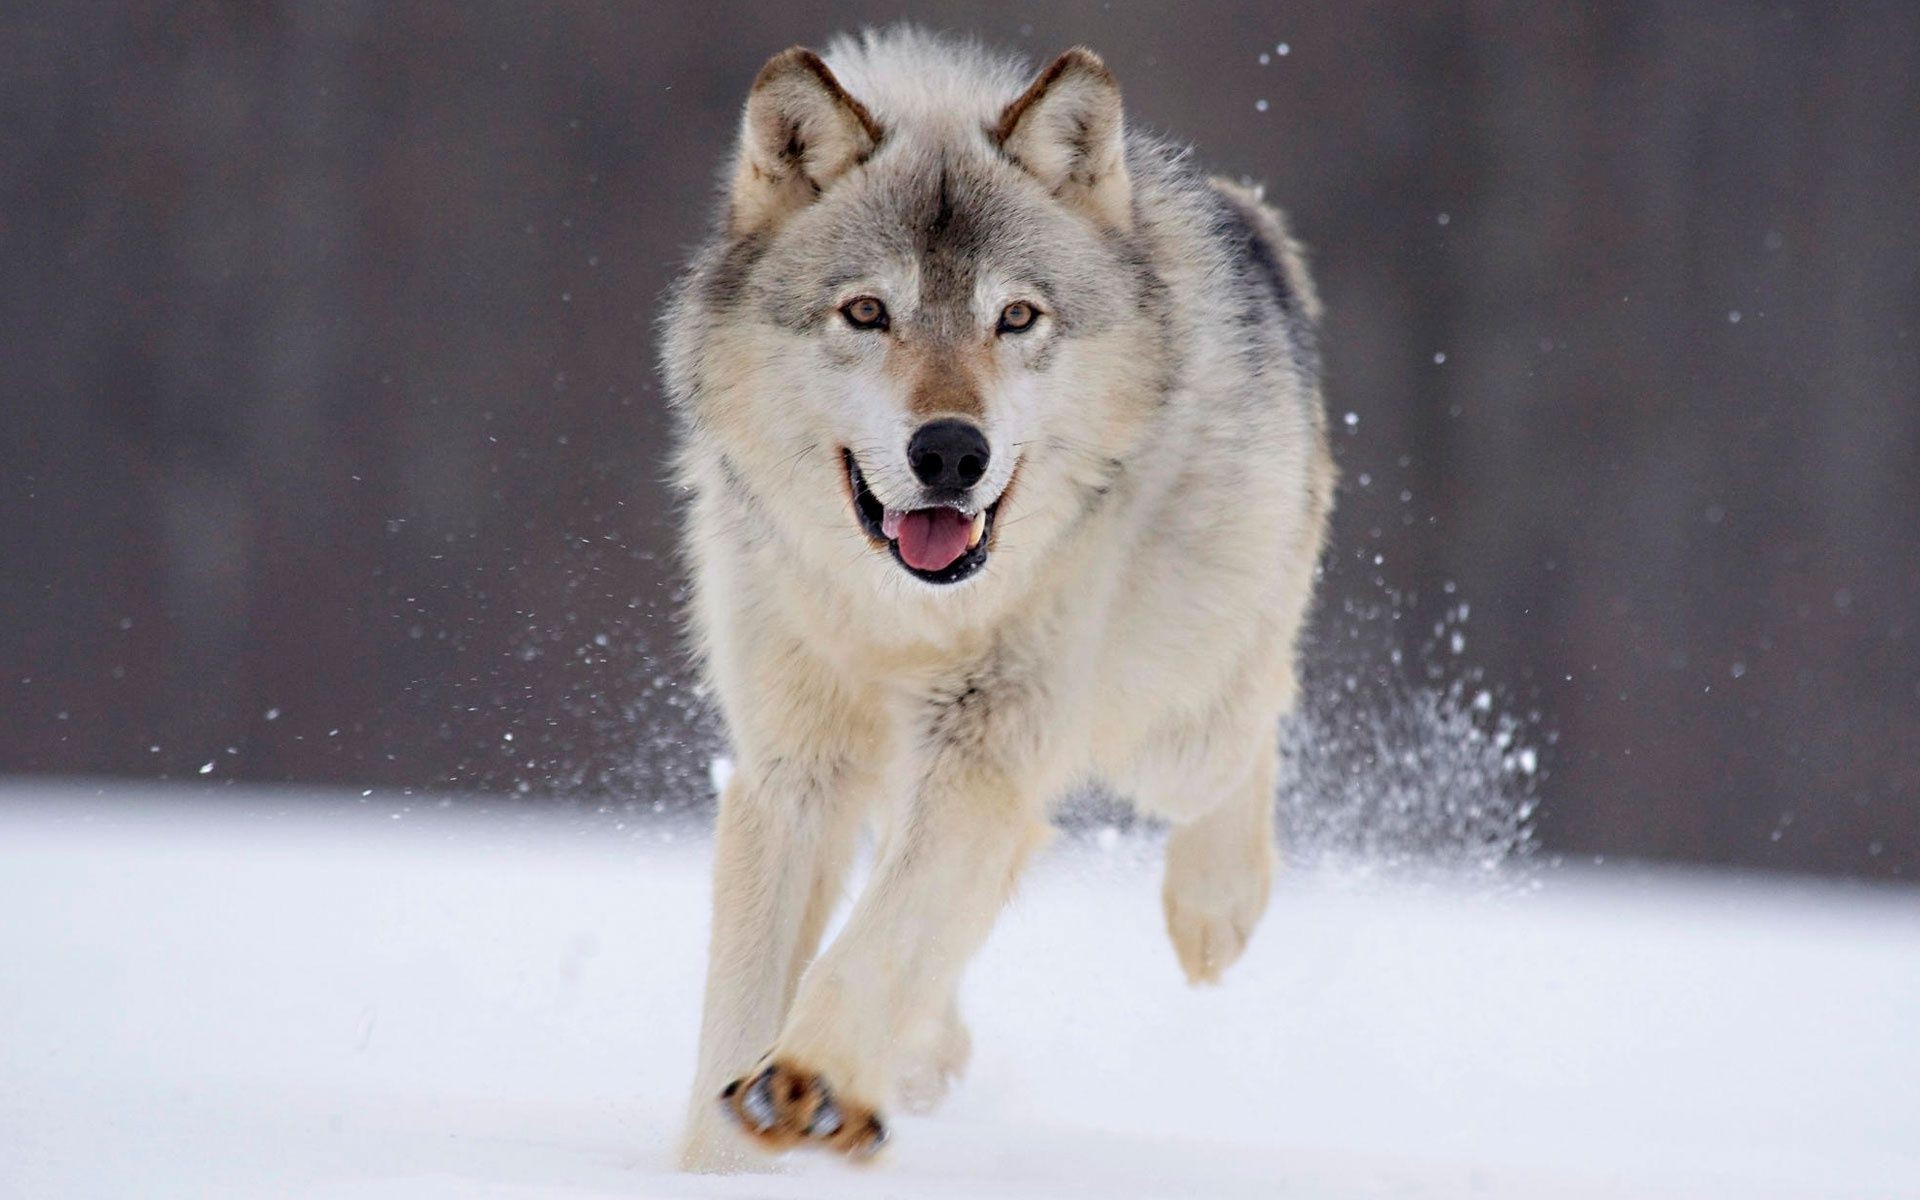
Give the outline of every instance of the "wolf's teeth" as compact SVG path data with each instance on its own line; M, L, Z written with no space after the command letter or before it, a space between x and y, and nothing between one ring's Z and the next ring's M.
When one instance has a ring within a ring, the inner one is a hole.
M969 549L977 547L983 538L986 526L986 515L984 510L973 517L972 525L968 545Z

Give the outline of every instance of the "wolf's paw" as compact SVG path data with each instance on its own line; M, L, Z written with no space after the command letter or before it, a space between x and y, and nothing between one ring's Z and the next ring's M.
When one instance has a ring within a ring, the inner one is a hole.
M965 1073L971 1054L971 1035L956 1009L951 1007L939 1018L927 1021L906 1058L908 1064L898 1078L898 1092L900 1104L910 1113L921 1114L932 1112L944 1099L954 1082Z
M1210 835L1214 832L1198 826L1176 830L1169 842L1163 897L1168 933L1189 984L1217 983L1222 973L1239 958L1268 903L1273 856L1270 844L1226 846Z
M888 1139L885 1124L871 1108L834 1092L819 1074L777 1060L754 1074L729 1083L720 1096L721 1109L750 1137L766 1149L779 1151L805 1145L826 1148L857 1160L872 1158Z

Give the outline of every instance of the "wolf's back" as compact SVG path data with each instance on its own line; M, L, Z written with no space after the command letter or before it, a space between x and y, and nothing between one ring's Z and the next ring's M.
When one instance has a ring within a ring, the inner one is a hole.
M1292 236L1283 213L1265 202L1260 191L1214 175L1207 182L1236 219L1224 233L1243 245L1235 247L1267 281L1276 303L1290 324L1290 331L1314 378L1318 376L1317 335L1322 307L1300 244Z

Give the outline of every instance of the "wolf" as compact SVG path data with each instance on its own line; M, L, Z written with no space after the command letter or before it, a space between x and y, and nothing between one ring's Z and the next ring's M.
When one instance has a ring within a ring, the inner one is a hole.
M736 765L718 804L706 994L682 1165L694 1170L750 1169L767 1154L805 1145L864 1159L884 1145L893 1106L925 1107L964 1069L971 1044L955 1000L962 973L1047 830L1050 806L1075 787L1100 784L1170 825L1162 894L1167 933L1189 981L1212 982L1240 955L1269 898L1279 723L1296 703L1296 647L1309 607L1335 488L1316 350L1320 308L1299 247L1257 191L1199 173L1185 149L1128 126L1115 77L1091 50L1072 48L1039 71L977 45L899 27L776 54L751 83L712 236L674 287L663 320L663 378L677 418L692 640L724 718ZM870 876L830 947L814 958L866 825L876 830Z

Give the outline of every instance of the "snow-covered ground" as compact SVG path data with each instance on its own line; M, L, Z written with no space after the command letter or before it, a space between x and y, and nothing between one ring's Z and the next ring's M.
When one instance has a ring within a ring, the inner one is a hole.
M693 1178L667 1164L691 1063L706 915L704 837L605 817L457 808L396 813L393 804L255 792L188 801L144 789L15 784L0 789L0 1197L1305 1197L1920 1197L1920 892L1654 872L1548 872L1535 892L1290 876L1246 959L1218 990L1187 990L1161 933L1153 864L1136 841L1062 843L1039 868L972 971L965 999L977 1046L971 1076L933 1118L899 1117L889 1157L866 1171L808 1158L777 1177Z

